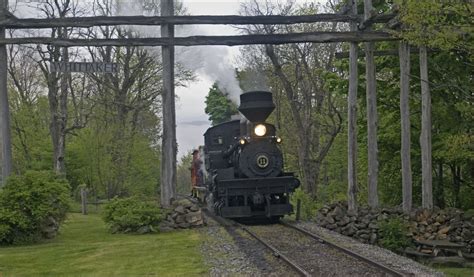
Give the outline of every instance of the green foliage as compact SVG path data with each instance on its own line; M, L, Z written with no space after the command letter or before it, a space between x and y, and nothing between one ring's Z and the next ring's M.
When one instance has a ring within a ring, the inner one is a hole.
M189 151L188 153L181 158L181 160L178 165L177 170L177 192L179 193L186 194L190 194L191 188L191 173L190 169L192 165L192 151Z
M394 218L390 218L386 220L382 221L378 223L379 231L379 235L382 237L379 241L382 247L386 248L393 251L397 251L405 248L413 244L407 235L408 231L408 223L400 218L396 217Z
M69 205L69 185L66 180L57 178L53 173L42 171L29 171L21 176L13 176L9 178L5 187L0 190L0 244L14 244L32 242L45 238L45 230L51 222L61 223L65 218Z
M69 142L67 156L68 177L71 181L73 188L85 183L91 192L90 196L101 199L112 198L117 195L124 196L136 195L147 196L157 194L157 181L160 177L161 153L158 144L155 140L159 137L159 118L150 112L142 111L140 124L134 127L138 123L111 124L112 118L106 119L96 118L90 122L88 127L78 131L77 136L71 138ZM95 114L106 116L107 112L98 108Z
M17 91L13 89L9 91L10 98L12 134L13 158L14 166L17 172L23 173L29 170L51 170L53 152L51 144L51 139L49 135L49 119L48 115L49 111L48 103L48 99L43 96L38 97L34 103L23 99Z
M155 228L162 219L162 214L160 208L153 204L144 201L134 197L121 199L116 197L104 206L103 218L109 227L109 230L113 233L132 233L141 232L140 228L146 228L150 231L155 231Z
M404 27L401 32L401 36L412 44L421 45L447 50L456 49L463 49L471 53L474 49L474 43L473 36L474 26L472 20L472 15L474 11L474 7L471 1L444 1L422 0L398 0L396 1L400 8L400 19L404 25Z
M300 215L302 220L309 220L315 217L317 210L322 207L321 206L320 204L310 197L310 195L305 192L300 188L298 188L292 196L291 198L291 202L294 207L296 213L296 209L298 200L302 201L301 202L301 206Z
M236 105L229 100L224 92L220 90L217 83L214 83L210 89L205 101L206 106L205 113L209 115L209 119L212 123L213 126L224 122L230 120L231 116L237 113L237 109Z

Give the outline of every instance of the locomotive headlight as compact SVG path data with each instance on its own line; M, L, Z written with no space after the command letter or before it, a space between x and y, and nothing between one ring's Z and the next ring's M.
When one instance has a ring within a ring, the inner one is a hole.
M282 138L278 137L276 140L276 141L279 145L282 141Z
M240 139L239 143L242 145L245 145L246 144L246 140L244 139Z
M260 137L264 136L266 134L267 130L265 125L261 124L260 124L256 126L254 130L255 134L256 135Z

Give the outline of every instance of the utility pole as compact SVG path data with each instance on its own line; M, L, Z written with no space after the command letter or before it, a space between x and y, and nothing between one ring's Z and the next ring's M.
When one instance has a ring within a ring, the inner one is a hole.
M420 47L420 56L419 54L420 64L421 90L422 106L422 128L420 140L422 157L422 207L426 209L432 209L433 207L432 173L432 136L431 132L432 128L431 113L431 97L429 85L428 72L427 50L425 45Z
M402 174L403 209L405 213L410 213L412 206L412 182L411 159L411 153L410 118L409 102L410 84L410 45L406 42L400 42L399 50L400 68L400 104L401 126L401 152Z
M348 104L348 209L351 211L357 211L357 98L358 76L358 70L357 66L358 56L358 46L357 42L351 42L350 47L349 83ZM357 16L357 0L352 0L352 13ZM351 31L357 31L357 25L354 21L351 25Z
M0 45L0 132L2 151L2 157L1 174L2 172L0 187L4 185L6 180L11 173L12 169L12 152L11 141L10 122L10 118L7 83L7 52L6 45ZM0 21L6 19L8 8L8 0L0 0ZM0 39L5 39L6 35L5 28L0 28Z
M175 93L174 80L174 45L162 46L163 72L163 96L162 94L163 124L162 155L161 190L161 204L164 208L170 206L172 201L175 197L176 193L177 173L177 152L176 129ZM161 0L161 16L174 16L174 5L173 0ZM164 38L168 37L172 39L174 36L174 25L170 24L163 24L161 27L161 36Z
M376 82L374 52L375 42L366 42L365 45L366 67L366 91L367 113L368 144L368 203L371 208L377 208L379 204L378 195L378 156L377 129L378 122L377 105ZM371 15L373 7L372 4L372 0L364 0L364 16L365 20L369 19ZM366 29L369 31L373 28L370 27Z

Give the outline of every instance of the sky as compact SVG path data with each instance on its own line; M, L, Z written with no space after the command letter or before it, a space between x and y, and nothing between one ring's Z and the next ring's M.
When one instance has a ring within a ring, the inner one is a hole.
M183 156L189 151L204 143L203 134L210 127L210 123L208 117L205 113L205 98L211 86L216 80L204 72L198 71L196 75L197 79L193 82L189 82L186 87L180 87L176 88L176 93L179 99L176 104L178 153L178 157ZM239 1L226 1L208 0L206 1L183 1L184 6L187 8L189 13L193 15L227 15L237 14L240 6ZM232 35L238 33L232 26L199 26L202 32L214 35ZM240 47L212 46L211 49L217 49L222 52L227 52L228 60L229 65L236 64L235 60L238 56ZM176 54L179 55L179 50Z

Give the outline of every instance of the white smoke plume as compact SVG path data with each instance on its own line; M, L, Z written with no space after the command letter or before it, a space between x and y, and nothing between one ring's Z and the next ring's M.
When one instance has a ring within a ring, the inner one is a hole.
M242 91L237 80L235 68L233 67L229 57L230 55L229 51L226 47L214 46L200 46L198 47L184 48L180 46L177 50L177 61L188 69L207 76L212 80L216 81L220 89L226 94L228 98L236 104L239 104Z
M187 69L199 74L207 76L210 79L216 81L219 87L227 96L232 101L238 105L240 102L240 96L242 92L236 77L236 72L230 57L230 52L228 47L222 46L194 46L192 47L176 47L176 61ZM157 0L144 0L138 1L120 0L116 0L118 5L117 15L148 15L156 14L157 10L156 4ZM188 26L175 26L175 35L178 37L197 35L211 35L202 28L195 26ZM138 33L143 37L160 37L160 28L156 27L138 26L130 26L131 30ZM147 8L155 11L145 10Z

